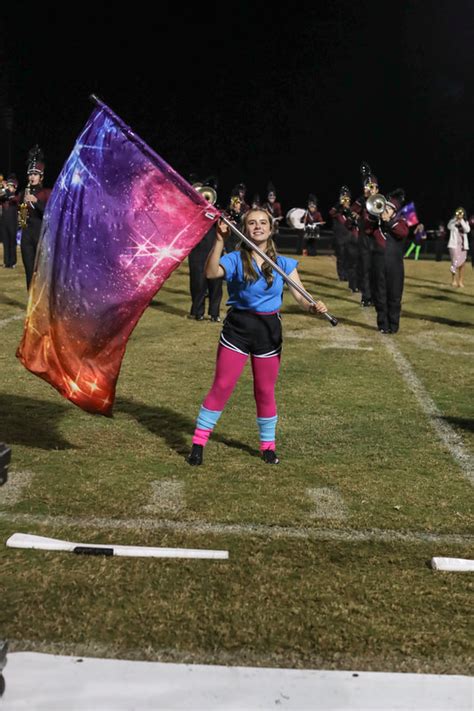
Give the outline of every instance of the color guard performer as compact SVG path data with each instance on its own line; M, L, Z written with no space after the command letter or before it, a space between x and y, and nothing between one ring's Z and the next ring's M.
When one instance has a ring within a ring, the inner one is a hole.
M228 235L229 227L220 221L217 225L216 242L207 262L206 277L215 279L224 278L227 283L229 298L226 304L230 307L225 318L218 348L214 381L199 411L193 438L193 445L187 460L191 466L201 465L203 461L203 450L229 399L250 356L252 367L261 456L265 463L274 465L280 463L275 448L275 435L278 416L275 395L275 387L279 373L282 344L282 330L280 312L283 295L284 279L262 256L244 241L236 251L223 255L224 241ZM277 254L273 238L273 222L269 213L260 207L249 211L244 215L242 228L247 238L297 284L303 288L297 270L297 260ZM290 292L302 309L312 314L328 312L326 306L320 300L311 305L294 287L289 286Z

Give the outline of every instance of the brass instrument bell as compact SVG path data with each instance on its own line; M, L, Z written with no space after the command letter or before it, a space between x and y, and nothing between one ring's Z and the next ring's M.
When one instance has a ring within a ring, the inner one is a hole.
M201 182L193 183L192 187L207 200L207 201L213 205L217 202L217 192L211 186L205 185Z
M384 211L387 204L387 200L384 195L377 193L376 194L369 196L366 201L366 208L368 212L372 215L377 216L381 215Z

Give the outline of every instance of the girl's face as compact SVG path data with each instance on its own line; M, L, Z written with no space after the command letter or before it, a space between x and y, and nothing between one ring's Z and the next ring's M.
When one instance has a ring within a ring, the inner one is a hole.
M271 235L271 225L269 216L263 211L253 210L248 213L245 222L247 235L253 242L259 246L267 241Z
M40 182L42 177L40 173L34 172L28 174L29 183L33 186L39 185Z

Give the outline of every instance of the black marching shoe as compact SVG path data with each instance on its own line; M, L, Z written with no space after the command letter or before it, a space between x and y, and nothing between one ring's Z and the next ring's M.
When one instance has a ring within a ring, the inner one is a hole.
M193 466L201 465L203 462L203 445L193 444L191 451L187 459L188 463Z
M221 322L221 318L218 316L210 316L210 321L213 322Z
M267 449L268 450L263 450L262 455L263 460L265 463L272 464L279 464L280 461L276 454L277 453L273 450Z
M373 304L372 300L368 299L364 300L364 298L361 302L361 305L364 307L371 307Z

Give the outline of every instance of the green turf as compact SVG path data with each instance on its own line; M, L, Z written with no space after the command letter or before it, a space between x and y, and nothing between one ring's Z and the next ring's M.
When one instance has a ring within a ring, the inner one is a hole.
M473 486L439 438L375 328L374 310L361 308L358 298L336 279L333 257L301 258L300 273L307 288L322 299L341 322L334 330L326 321L303 314L286 293L283 312L285 339L281 375L277 386L279 467L264 466L259 457L251 376L247 367L205 453L205 466L191 469L186 461L197 411L212 379L219 324L188 320L190 302L186 262L173 274L147 309L130 339L118 383L113 419L85 414L24 368L14 356L22 331L22 320L3 321L22 313L26 302L22 268L0 272L0 440L10 444L13 454L10 481L0 492L0 513L33 515L23 523L3 518L0 523L3 541L16 530L94 542L229 548L230 561L158 561L92 558L2 548L1 567L4 584L0 633L21 644L95 645L109 655L240 663L463 673L470 671L468 620L472 576L436 573L425 564L434 555L473 557L472 545L285 540L241 534L184 533L141 530L139 520L290 527L294 530L383 530L418 533L473 535ZM460 436L466 455L474 456L472 389L474 274L467 270L465 289L451 289L448 262L408 262L400 334L390 337L440 411L440 418ZM342 517L316 516L312 491L330 491L344 503ZM2 494L21 471L33 476L14 504L2 504ZM177 506L153 500L153 488L160 484L177 486L183 497ZM94 530L92 518L126 520L128 529ZM53 522L59 516L90 521L76 530Z

